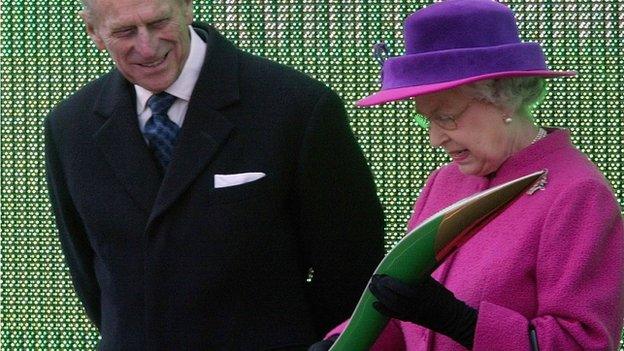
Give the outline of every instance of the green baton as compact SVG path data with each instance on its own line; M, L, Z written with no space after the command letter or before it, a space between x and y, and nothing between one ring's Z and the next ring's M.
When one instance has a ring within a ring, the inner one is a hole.
M519 197L528 189L527 193L531 194L545 185L547 170L530 174L463 199L433 215L408 233L384 258L375 270L375 274L385 274L411 284L416 283L423 277L432 273L443 261L446 257L478 231L478 227L502 212L504 207L513 200ZM356 307L346 328L329 351L366 351L372 346L386 325L389 319L376 311L373 307L375 297L366 288Z

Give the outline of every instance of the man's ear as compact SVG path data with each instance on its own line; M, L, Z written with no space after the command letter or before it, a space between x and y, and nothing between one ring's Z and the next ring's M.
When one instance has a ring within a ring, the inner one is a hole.
M192 0L183 0L184 11L184 15L186 22L187 25L191 25L193 21L193 5Z
M106 50L105 44L103 40L96 29L96 22L93 16L88 10L83 10L79 12L79 14L85 24L87 33L93 42L99 50Z

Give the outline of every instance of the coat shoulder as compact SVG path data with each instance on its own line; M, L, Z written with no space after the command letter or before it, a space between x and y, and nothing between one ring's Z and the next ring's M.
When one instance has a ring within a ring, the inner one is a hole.
M241 66L241 81L245 82L247 87L261 91L265 94L273 95L275 99L279 100L285 97L293 101L310 100L316 101L325 94L337 95L326 84L296 69L269 59L260 57L240 50Z
M46 118L48 123L60 124L65 125L68 123L72 123L76 118L76 116L84 116L91 115L95 105L102 91L103 87L110 78L112 74L112 71L89 82L78 90L62 100L55 106L52 109Z

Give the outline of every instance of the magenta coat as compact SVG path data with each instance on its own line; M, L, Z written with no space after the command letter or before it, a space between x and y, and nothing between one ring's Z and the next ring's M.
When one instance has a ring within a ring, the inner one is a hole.
M462 198L538 170L548 169L546 189L520 198L505 211L489 223L433 273L433 277L441 282L458 297L479 310L473 350L531 351L528 329L530 325L535 326L540 350L616 350L620 339L624 307L624 229L620 209L608 183L597 168L571 144L568 132L563 130L551 130L547 137L513 155L503 163L496 173L487 177L466 176L453 163L432 172L416 203L407 228L413 228L431 215ZM465 350L462 346L447 337L411 323L392 320L372 350ZM344 323L327 335L344 330Z

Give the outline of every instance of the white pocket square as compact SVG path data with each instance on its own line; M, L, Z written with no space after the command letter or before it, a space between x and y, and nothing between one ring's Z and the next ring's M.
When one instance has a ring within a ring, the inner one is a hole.
M239 185L247 183L263 178L265 175L265 173L259 172L246 172L248 173L228 174L214 174L214 188L221 188Z

